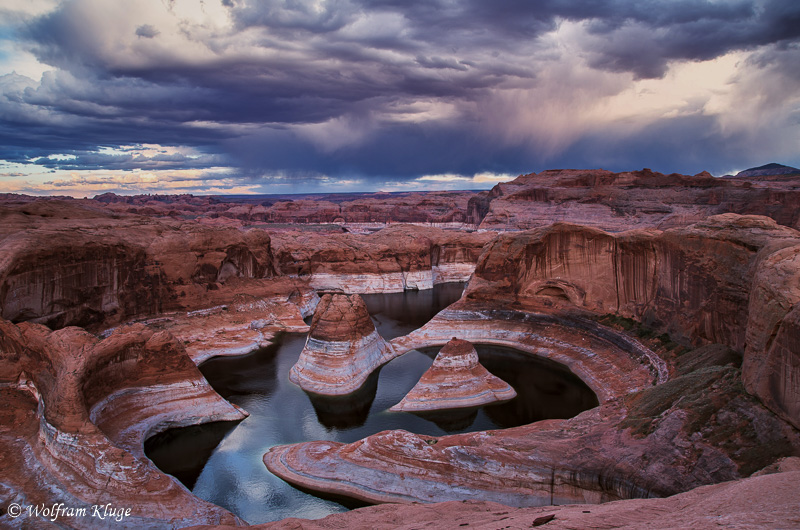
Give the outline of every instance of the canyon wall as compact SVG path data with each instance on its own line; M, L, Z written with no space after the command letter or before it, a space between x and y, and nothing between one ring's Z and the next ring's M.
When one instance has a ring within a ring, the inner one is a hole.
M54 205L44 202L4 208L2 214L5 229L0 240L0 299L2 317L14 321L34 321L56 328L72 325L103 327L129 319L179 309L206 307L226 294L209 291L225 291L225 285L240 279L269 279L276 275L269 235L261 230L240 231L234 228L218 228L167 220L157 221L136 216L120 218L82 206L70 204L57 208L58 218L51 214Z
M592 228L563 224L500 237L488 246L466 291L466 299L499 301L534 308L578 307L600 314L613 314L635 319L687 345L724 344L745 356L743 377L748 389L784 418L799 426L797 381L800 377L800 364L796 347L791 345L797 331L796 320L798 296L798 249L800 233L765 217L722 214L687 227L660 231L635 230L614 235Z
M483 229L504 230L522 230L545 226L560 221L590 226L613 232L650 227L664 229L692 224L712 215L727 213L765 215L786 226L800 229L800 175L778 180L751 178L720 179L705 172L693 176L674 174L666 175L644 168L640 171L616 173L603 170L551 170L523 175L512 181L499 184L490 191L481 193L470 199L467 211L468 220Z
M321 234L305 232L281 232L273 234L276 261L283 274L308 280L311 286L319 290L343 291L349 293L398 292L409 289L430 289L434 284L467 280L471 274L483 247L494 235L441 230L436 228L401 225L386 228L367 236L348 234Z

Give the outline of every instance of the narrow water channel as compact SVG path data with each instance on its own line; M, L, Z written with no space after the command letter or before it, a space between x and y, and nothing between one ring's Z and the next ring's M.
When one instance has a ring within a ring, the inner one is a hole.
M544 419L570 417L597 404L596 397L586 385L565 368L510 349L476 344L482 364L515 387L519 396L508 403L484 407L459 414L424 416L401 412L389 412L388 408L400 401L430 366L438 350L412 351L390 362L373 375L359 392L345 398L312 397L288 381L288 371L298 358L307 338L301 334L285 334L272 346L239 357L210 359L200 369L212 386L224 397L248 411L250 417L235 425L220 423L171 430L149 439L145 447L147 455L164 471L177 477L197 496L224 507L253 524L293 517L316 518L347 510L346 506L298 490L271 474L262 463L262 455L273 445L313 440L328 440L348 443L387 429L402 429L421 434L437 436L453 433L510 427ZM459 298L464 284L442 284L432 290L363 296L379 332L386 340L404 335L420 327L439 311Z

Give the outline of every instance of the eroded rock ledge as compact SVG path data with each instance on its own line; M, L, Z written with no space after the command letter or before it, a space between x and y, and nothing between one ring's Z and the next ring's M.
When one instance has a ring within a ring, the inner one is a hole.
M125 523L139 527L163 527L166 521L175 526L198 524L241 524L240 520L226 510L197 498L171 477L164 475L143 455L143 439L161 430L209 421L240 420L247 414L222 398L211 389L181 346L169 333L154 331L141 325L123 327L102 341L78 328L67 328L53 332L41 325L22 323L17 326L0 319L0 438L4 447L2 488L4 503L15 502L24 506L64 502L69 507L80 508L109 503L116 507L131 507L131 515ZM75 528L92 528L101 523L90 517L61 518L59 522ZM14 521L24 526L28 518L22 517Z
M418 412L474 407L511 400L517 395L515 390L506 382L488 372L480 363L476 349L469 342L453 337L439 352L432 365L421 377L419 381L400 402L388 410L395 411Z
M259 525L258 529L297 528L316 530L347 528L376 528L387 526L400 530L410 530L433 526L452 528L464 527L491 530L502 528L528 528L549 521L544 527L582 530L588 528L706 528L720 526L750 528L790 528L798 525L796 485L800 478L800 473L795 465L794 470L697 488L691 491L662 499L646 499L626 500L597 505L578 504L574 505L516 509L500 504L482 501L453 501L429 505L388 504L372 506L343 514L335 514L319 520L288 519L283 521Z
M392 502L436 502L467 499L490 500L513 506L540 506L554 504L593 503L640 497L659 497L745 476L781 457L800 453L800 434L743 391L737 368L711 366L625 398L613 400L568 420L549 420L506 430L437 437L421 436L403 431L386 431L351 444L312 442L274 447L264 457L265 465L276 475L302 487L342 495L373 503Z

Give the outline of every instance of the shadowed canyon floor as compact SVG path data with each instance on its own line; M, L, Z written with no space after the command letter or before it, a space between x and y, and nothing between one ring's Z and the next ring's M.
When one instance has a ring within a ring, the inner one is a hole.
M131 508L130 527L245 524L229 511L197 498L144 457L144 440L169 428L218 421L241 421L248 413L225 400L210 387L195 365L213 356L243 354L272 343L277 332L308 332L305 319L314 313L323 341L343 342L335 330L361 330L356 342L371 334L348 295L422 289L445 282L470 280L462 298L420 328L382 341L380 360L364 366L364 372L416 349L440 348L455 336L472 343L508 347L566 366L596 393L599 405L572 418L546 420L506 429L433 436L392 429L349 442L315 441L272 447L263 458L277 475L305 488L371 502L398 501L406 505L371 507L313 522L288 520L275 524L309 528L464 523L487 526L532 525L537 517L553 515L552 527L734 525L797 526L797 480L791 457L800 456L800 178L751 173L727 179L654 173L563 170L522 176L489 192L362 197L336 202L315 198L264 205L219 203L206 198L102 197L95 200L40 199L6 194L0 201L0 369L0 437L7 450L0 455L0 524L14 528L48 521L10 517L12 507L59 503L78 508L107 503ZM57 521L67 527L94 528L99 521L74 515ZM347 229L382 229L370 234L344 233ZM396 219L428 226L387 225ZM443 230L431 223L479 231ZM412 501L449 503L427 506L406 504Z

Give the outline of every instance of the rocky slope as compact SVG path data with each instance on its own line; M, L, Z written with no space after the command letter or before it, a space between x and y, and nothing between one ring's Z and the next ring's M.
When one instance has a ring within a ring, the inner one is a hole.
M646 169L639 171L616 173L603 170L550 170L521 176L511 182L498 184L490 192L483 192L469 200L467 219L484 229L505 230L522 230L545 226L559 220L594 227L613 232L650 227L664 229L692 224L712 215L726 213L767 215L783 225L800 229L800 174L772 181L761 177L729 179L715 178L705 172L692 176L676 174L665 175Z

